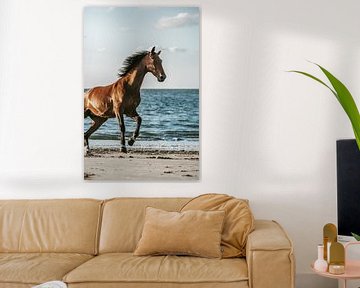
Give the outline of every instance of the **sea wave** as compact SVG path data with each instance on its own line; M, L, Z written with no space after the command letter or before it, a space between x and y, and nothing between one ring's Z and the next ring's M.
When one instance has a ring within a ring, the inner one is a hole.
M160 141L177 142L182 141L199 142L199 89L145 89L141 91L142 102L138 108L138 112L143 119L138 140L143 142ZM106 122L92 135L90 140L118 140L120 135L118 122L113 118ZM135 129L136 125L132 119L125 117L126 137L130 137ZM84 120L84 129L85 131L91 126L91 119L88 118Z
M177 141L164 141L160 140L156 141L142 141L140 140L135 142L134 146L130 146L132 147L128 149L131 149L133 148L137 150L142 149L146 150L151 149L163 150L172 151L199 151L199 141L183 141L185 140ZM120 148L120 140L105 140L93 139L90 143L90 148Z

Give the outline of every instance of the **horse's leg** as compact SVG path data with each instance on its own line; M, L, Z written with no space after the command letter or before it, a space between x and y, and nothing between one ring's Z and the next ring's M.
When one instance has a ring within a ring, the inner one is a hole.
M92 125L91 126L84 134L84 142L86 149L89 149L89 144L88 140L91 135L106 121L107 121L107 118L105 118L93 115L90 115L90 117L93 121Z
M118 120L120 131L121 136L120 134L121 147L121 152L127 153L127 151L125 143L125 125L124 120L123 113L119 112L117 114L116 112L116 117Z
M142 122L142 118L139 116L137 112L135 112L134 116L130 117L136 122L136 128L132 136L128 141L128 143L131 147L133 145L136 139L139 135L140 127Z
M84 119L91 115L91 111L87 109L85 110L84 111Z
M88 117L89 115L88 111L90 110L84 109L84 119ZM88 141L85 140L85 136L84 138L84 147L88 147ZM88 148L85 149L88 150Z

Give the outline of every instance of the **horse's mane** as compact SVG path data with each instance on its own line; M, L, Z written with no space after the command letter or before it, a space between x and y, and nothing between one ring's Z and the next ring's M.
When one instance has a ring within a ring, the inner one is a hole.
M124 60L123 65L119 70L118 77L122 77L124 76L134 68L143 58L144 57L147 55L148 51L138 51L140 52L136 52L129 56Z

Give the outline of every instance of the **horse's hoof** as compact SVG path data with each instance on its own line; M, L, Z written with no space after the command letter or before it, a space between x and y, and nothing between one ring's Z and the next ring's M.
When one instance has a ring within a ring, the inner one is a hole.
M134 146L133 145L135 141L133 138L130 138L128 141L128 145L130 146Z
M127 150L125 146L124 146L122 147L121 148L121 152L123 153L127 153Z

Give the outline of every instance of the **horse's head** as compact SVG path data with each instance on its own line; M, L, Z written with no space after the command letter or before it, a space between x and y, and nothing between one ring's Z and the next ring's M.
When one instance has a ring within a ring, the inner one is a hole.
M156 77L159 82L163 82L166 78L166 75L162 66L162 61L159 56L161 52L162 51L155 52L155 47L153 47L151 51L147 53L146 59L145 66L146 64L146 69L150 72Z

